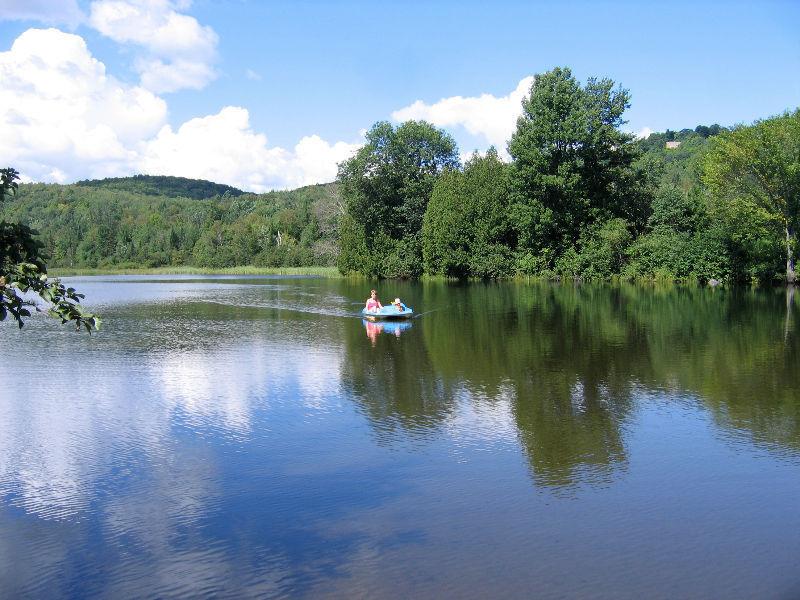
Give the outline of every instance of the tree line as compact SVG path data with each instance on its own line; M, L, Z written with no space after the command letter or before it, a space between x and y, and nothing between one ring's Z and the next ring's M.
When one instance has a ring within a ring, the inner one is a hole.
M185 178L140 176L65 184L20 184L16 201L0 206L0 217L34 229L50 267L103 268L182 266L217 268L245 265L269 267L338 265L340 271L376 277L419 277L425 274L457 278L499 278L517 276L594 279L622 278L735 283L794 281L800 182L800 111L728 129L716 124L660 133L639 140L621 130L630 100L629 92L607 79L590 79L581 85L566 67L537 75L507 148L472 155L462 166L453 137L425 122L377 123L367 132L365 144L352 158L342 163L335 183L265 194L248 194L231 187Z
M21 328L32 310L44 310L62 320L90 330L100 327L100 318L80 307L83 294L48 276L47 267L130 268L191 265L210 268L250 265L270 267L333 265L338 253L338 221L342 208L336 184L311 186L291 191L256 195L206 181L169 177L138 176L65 185L49 184L19 184L19 173L11 167L0 171L0 322L10 316ZM40 303L33 302L32 295L38 295Z
M108 178L100 180L83 180L76 182L76 186L121 190L146 195L201 199L217 196L241 196L246 192L234 187L209 181L172 176L158 176L138 174L130 177Z
M455 142L447 133L425 122L410 121L397 126L382 121L373 126L359 152L340 166L338 179L346 209L340 228L339 270L379 277L417 277L423 274L460 278L493 278L520 275L548 278L608 279L613 277L732 283L795 281L795 259L800 197L800 110L728 130L718 125L654 134L642 141L622 131L623 114L630 105L630 93L608 79L590 78L583 86L566 67L537 75L507 148L511 161L502 160L496 148L473 156L461 167Z
M221 268L243 265L270 267L293 266L333 266L338 252L338 223L341 207L336 184L310 186L287 192L247 194L226 186L222 195L214 183L176 178L147 178L139 177L67 184L21 184L15 202L7 204L0 215L25 224L37 232L49 266L64 268L132 268L188 265L209 268Z

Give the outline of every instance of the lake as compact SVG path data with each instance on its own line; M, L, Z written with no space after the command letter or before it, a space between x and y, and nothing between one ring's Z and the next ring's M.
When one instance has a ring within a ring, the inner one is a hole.
M11 322L0 327L0 596L52 598L198 597L385 598L800 598L800 302L781 290L739 290L505 283L468 285L278 277L176 276L119 276L68 279L104 319L104 330L90 336L35 315L20 332ZM372 286L385 303L398 296L419 315L407 323L371 324L356 316Z

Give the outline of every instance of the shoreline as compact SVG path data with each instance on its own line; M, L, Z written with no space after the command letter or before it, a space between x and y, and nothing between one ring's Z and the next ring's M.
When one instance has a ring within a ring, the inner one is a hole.
M48 269L47 275L52 278L121 275L262 275L309 276L333 279L372 279L363 275L355 273L342 274L336 267L315 266L307 267L259 267L247 265L242 266L219 268L210 268L187 266L175 266L128 268L102 267L90 268L86 267L78 268L56 267ZM625 284L659 288L664 287L742 289L766 289L788 287L785 283L774 282L770 285L751 283L740 283L718 282L714 285L691 278L647 278L637 277L631 278L616 276L606 279L593 279L515 274L510 276L485 280L477 278L469 278L461 280L441 275L423 275L417 281L437 281L459 283L483 281L497 283L501 282L550 283L566 285L596 284L615 285Z
M168 266L170 267L140 268L116 268L112 267L82 268L54 268L48 269L48 276L55 277L122 275L291 275L300 276L304 275L331 278L343 277L336 267L266 267L244 266L221 268L208 268L184 266Z

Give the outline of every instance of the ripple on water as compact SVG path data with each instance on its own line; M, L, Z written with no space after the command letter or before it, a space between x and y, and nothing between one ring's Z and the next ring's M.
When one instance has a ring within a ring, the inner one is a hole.
M685 304L670 292L651 294L636 305L637 292L584 287L460 286L390 283L426 314L400 335L370 335L355 317L366 285L342 281L278 282L159 278L163 283L87 283L86 291L103 310L106 328L94 336L77 335L37 316L22 334L8 327L1 332L17 351L2 353L0 370L0 581L10 597L498 597L754 597L792 588L797 554L798 438L793 345L784 339L784 303L776 320L772 308L726 306ZM726 315L738 309L748 317L734 319L741 332L724 326Z

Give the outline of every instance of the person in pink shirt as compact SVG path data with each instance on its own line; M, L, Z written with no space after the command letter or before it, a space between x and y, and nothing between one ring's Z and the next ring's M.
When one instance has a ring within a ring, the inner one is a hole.
M376 313L376 312L383 307L377 297L377 292L373 289L370 293L370 298L366 299L365 308L367 311Z

